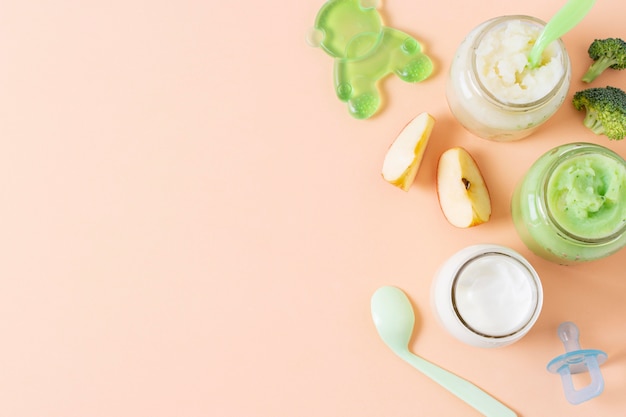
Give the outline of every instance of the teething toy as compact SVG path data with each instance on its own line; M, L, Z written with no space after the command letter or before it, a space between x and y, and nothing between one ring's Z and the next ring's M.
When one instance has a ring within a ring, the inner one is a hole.
M337 96L342 101L347 102L349 111L354 118L363 119L371 117L380 107L380 95L377 84L384 77L394 72L401 80L412 83L419 82L429 77L433 70L433 64L429 57L422 52L421 46L417 40L403 32L383 25L382 20L376 8L376 0L328 0L319 11L314 26L307 39L311 46L320 47L329 55L335 59L334 72L334 85Z
M576 325L571 322L563 322L558 328L557 333L564 345L566 353L557 357L548 363L547 368L550 372L559 374L561 378L567 400L572 404L578 404L600 395L604 388L604 381L599 366L606 361L608 356L605 352L598 350L584 350L580 348L579 340L579 331ZM578 390L573 387L572 374L589 372L592 381L586 386Z

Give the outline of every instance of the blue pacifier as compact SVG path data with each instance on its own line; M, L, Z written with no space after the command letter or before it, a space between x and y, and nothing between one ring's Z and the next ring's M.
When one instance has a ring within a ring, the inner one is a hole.
M606 361L608 357L606 353L599 350L581 349L579 342L579 331L576 325L571 322L562 322L558 328L557 333L564 345L566 353L555 358L547 364L548 371L559 374L561 378L567 400L572 404L579 404L601 394L604 388L604 381L599 366ZM580 389L575 389L571 375L583 372L589 372L592 381L586 386Z

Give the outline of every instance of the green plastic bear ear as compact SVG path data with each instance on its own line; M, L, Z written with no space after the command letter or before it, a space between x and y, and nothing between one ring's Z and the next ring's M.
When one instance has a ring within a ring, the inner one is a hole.
M324 39L324 32L320 29L314 27L309 29L308 33L306 35L306 41L309 46L314 47L320 47Z

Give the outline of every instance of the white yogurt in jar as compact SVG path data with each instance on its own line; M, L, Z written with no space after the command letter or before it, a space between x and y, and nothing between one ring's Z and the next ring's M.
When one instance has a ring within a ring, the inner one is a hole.
M457 119L467 130L480 137L496 141L511 141L526 137L547 120L560 108L568 92L571 75L571 65L563 42L558 40L549 45L543 53L540 64L536 69L527 66L529 53L545 23L537 19L526 16L505 16L492 19L483 23L471 31L458 47L450 69L446 92L449 107Z
M490 253L476 257L465 264L456 277L452 290L452 301L461 320L477 333L493 337L500 337L515 333L525 326L532 316L536 302L537 293L532 282L529 278L529 273L526 267L508 255L497 253Z
M518 253L508 248L497 245L474 245L461 250L451 257L443 264L433 282L432 293L433 308L442 325L456 338L471 345L482 347L504 346L518 340L528 332L538 318L542 304L542 287L538 276L530 264Z

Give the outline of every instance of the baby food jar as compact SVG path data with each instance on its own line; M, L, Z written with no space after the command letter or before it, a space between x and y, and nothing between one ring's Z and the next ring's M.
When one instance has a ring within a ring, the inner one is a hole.
M570 85L571 64L562 40L553 41L543 52L540 64L536 69L528 66L528 55L545 24L542 20L527 16L503 16L486 21L471 31L459 46L450 68L446 91L446 95L451 112L468 131L479 137L501 142L517 140L529 135L556 112L564 101Z
M616 153L602 146L589 143L573 143L559 146L542 155L530 168L515 190L512 198L511 207L514 224L523 242L536 254L544 259L564 265L599 259L611 255L626 245L626 161Z
M490 244L481 244L464 248L446 260L435 276L431 289L431 299L434 311L439 321L448 332L461 341L474 346L487 348L505 346L522 338L531 328L539 317L543 302L543 292L540 280L536 272L527 260L514 250L503 246Z

